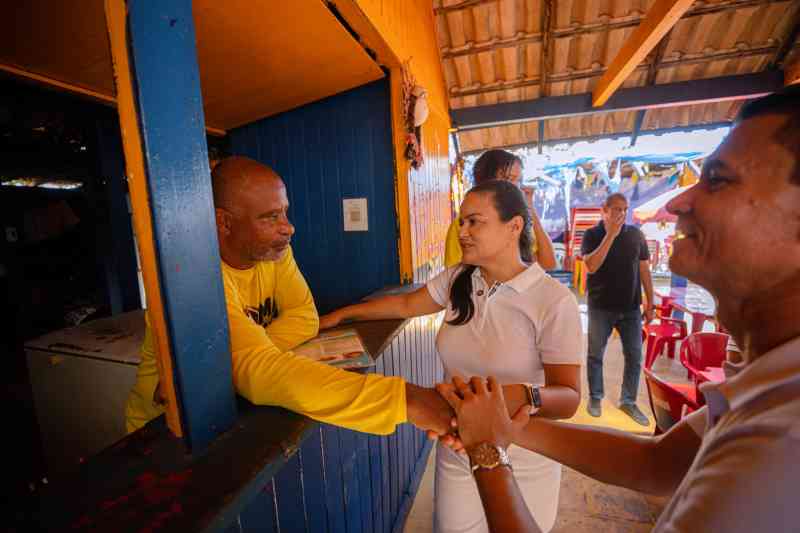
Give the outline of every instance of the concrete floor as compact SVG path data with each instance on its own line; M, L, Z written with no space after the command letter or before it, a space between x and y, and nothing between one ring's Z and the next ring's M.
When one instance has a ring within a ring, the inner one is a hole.
M554 533L607 532L642 532L651 530L666 501L622 488L608 485L595 481L567 467L563 467L559 507ZM588 393L584 367L582 371L582 402L576 414L569 422L610 427L640 434L652 434L654 425L644 378L640 379L639 406L651 420L650 426L646 428L635 423L617 408L624 363L620 342L615 333L609 341L604 362L604 374L606 397L603 401L603 416L597 419L586 414L585 405ZM405 526L405 533L432 533L434 453L431 453L427 468ZM680 370L679 363L662 357L657 360L654 371L669 376L669 380L686 379L685 371ZM582 311L585 333L585 315Z

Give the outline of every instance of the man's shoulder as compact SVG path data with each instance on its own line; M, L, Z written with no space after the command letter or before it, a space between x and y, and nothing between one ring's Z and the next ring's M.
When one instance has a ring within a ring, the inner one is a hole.
M644 232L637 226L629 224L625 224L623 230L627 232L632 236L643 240L646 239Z
M604 233L605 233L605 229L602 222L601 222L585 230L584 236L599 236Z

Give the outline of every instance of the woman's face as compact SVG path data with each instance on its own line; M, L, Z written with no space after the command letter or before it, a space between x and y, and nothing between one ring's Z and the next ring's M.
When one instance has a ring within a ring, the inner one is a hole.
M522 226L521 217L515 217L506 223L502 221L495 207L492 193L479 193L468 193L461 206L459 218L460 227L459 232L459 241L463 254L462 263L467 264L481 266L493 261L499 256L510 248L518 251L519 245L519 237Z
M515 161L510 167L507 167L498 169L495 175L495 179L501 179L509 181L515 185L519 187L522 175L522 167L519 161Z

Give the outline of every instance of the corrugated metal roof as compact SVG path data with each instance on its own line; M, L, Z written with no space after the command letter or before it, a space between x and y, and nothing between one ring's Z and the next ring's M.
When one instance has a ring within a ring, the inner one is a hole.
M591 92L608 66L649 9L654 0L433 0L437 22L437 33L452 108L469 107L555 96ZM800 0L697 0L660 44L637 68L625 82L626 88L764 71L787 47L786 61L800 60L799 42L792 48L783 46L800 20ZM637 112L616 112L595 115L547 120L544 129L545 141L632 132ZM731 121L741 104L729 102L648 110L641 126L645 130ZM539 124L534 122L459 132L461 151L538 142Z

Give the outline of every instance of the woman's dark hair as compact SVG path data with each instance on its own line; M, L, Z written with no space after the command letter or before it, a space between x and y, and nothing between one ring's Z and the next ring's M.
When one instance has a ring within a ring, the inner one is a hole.
M481 183L470 189L467 194L492 194L493 203L501 221L508 222L517 216L522 217L523 225L519 238L519 248L521 259L526 263L533 263L532 248L533 241L531 216L523 194L517 187L507 180L492 180ZM472 275L477 267L473 265L463 265L462 269L452 284L450 291L450 299L453 310L457 312L457 316L447 323L453 325L463 325L470 321L474 314L474 304L471 297L472 291Z
M487 181L496 179L498 170L507 170L518 162L521 166L523 161L519 157L504 150L495 149L484 152L476 161L473 168L473 176L475 185L479 185Z

